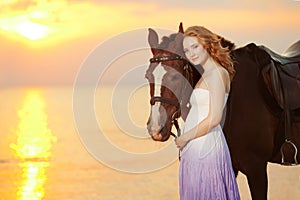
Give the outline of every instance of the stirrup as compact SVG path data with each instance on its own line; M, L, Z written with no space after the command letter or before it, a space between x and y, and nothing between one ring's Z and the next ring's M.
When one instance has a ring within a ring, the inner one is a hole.
M297 160L297 156L298 152L296 145L290 140L286 139L284 143L282 145L280 149L282 158L281 163L281 165L288 166L294 166L299 164ZM290 144L293 147L295 151L294 158L294 163L292 162L286 162L285 159L283 150L283 146L286 144Z

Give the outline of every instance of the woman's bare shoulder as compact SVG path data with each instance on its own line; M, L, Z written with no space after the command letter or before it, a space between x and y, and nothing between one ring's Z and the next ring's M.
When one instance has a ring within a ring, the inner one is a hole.
M226 93L228 93L230 89L230 77L228 72L225 68L221 67L216 67L216 68L210 71L207 75L207 80L209 80L213 82L211 83L215 83L215 81L220 80L217 82L222 82L225 88Z
M226 79L230 80L230 77L228 72L225 68L221 67L216 67L212 70L211 70L207 73L207 77L209 77L210 76L215 78L216 77L222 77L223 80L228 80Z

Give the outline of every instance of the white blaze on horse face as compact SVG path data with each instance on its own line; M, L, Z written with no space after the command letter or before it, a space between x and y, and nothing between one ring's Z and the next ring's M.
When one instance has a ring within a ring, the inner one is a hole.
M161 95L161 91L162 81L164 76L167 72L161 64L159 64L155 69L153 72L154 80L154 96L156 97L160 97ZM161 103L159 102L155 102L155 104L151 106L151 122L152 128L151 126L152 132L158 133L159 129L161 128L159 124L160 114L159 110Z

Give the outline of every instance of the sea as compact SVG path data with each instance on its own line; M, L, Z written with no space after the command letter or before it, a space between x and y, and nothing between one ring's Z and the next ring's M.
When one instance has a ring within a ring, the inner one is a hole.
M178 151L175 146L173 137L164 143L152 141L146 130L146 125L150 111L148 87L144 86L137 88L102 86L97 89L64 87L38 87L4 88L0 89L0 181L0 199L7 200L13 199L20 200L38 200L42 199L53 200L108 200L112 199L133 200L179 200L178 173L179 168ZM269 180L268 199L273 200L295 200L300 199L300 166L286 167L269 163L268 168L268 176ZM251 199L246 177L240 173L237 178L241 199L247 200Z

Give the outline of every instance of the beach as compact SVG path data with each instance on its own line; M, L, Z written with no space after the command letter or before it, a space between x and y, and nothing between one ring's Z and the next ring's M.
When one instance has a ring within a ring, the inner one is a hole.
M130 165L128 169L132 169L136 166L146 164L156 163L159 159L164 160L164 156L151 160L127 160L123 157L113 162L99 159L82 139L83 132L79 133L74 118L72 104L72 88L10 88L1 90L0 97L1 118L0 125L1 129L0 154L0 199L70 199L74 200L97 199L105 200L116 199L140 200L151 199L179 199L178 176L179 161L175 158L171 163L146 171L140 171L136 173L123 171L121 166ZM109 100L109 94L103 96L103 91L107 92L112 90L103 87L96 95L95 112L102 127L103 132L111 143L126 152L142 155L148 152L159 152L166 149L168 145L172 145L173 141L162 144L153 141L143 133L134 136L123 133L120 127L113 124L116 120L113 115L108 113L111 108L104 102ZM268 192L268 200L289 200L300 199L300 166L286 167L269 163L268 168L269 187ZM130 97L128 105L131 118L140 129L144 129L149 112L148 107L149 101L144 101L147 97L147 90L141 89ZM246 200L251 199L245 176L240 173L237 178L241 199ZM98 146L104 145L102 141L94 141L93 145ZM109 159L112 152L101 152ZM114 162L124 164L114 168ZM41 139L34 143L33 138ZM25 143L32 145L26 147ZM92 132L97 130L88 130Z

